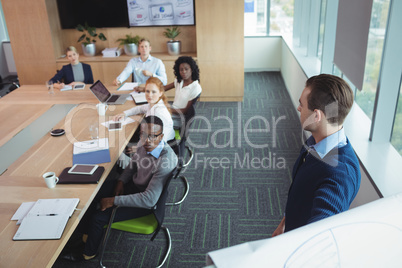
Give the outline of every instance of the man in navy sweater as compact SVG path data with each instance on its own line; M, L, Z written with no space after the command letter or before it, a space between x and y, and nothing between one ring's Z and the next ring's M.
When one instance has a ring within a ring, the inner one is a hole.
M353 92L347 83L342 79L336 76L326 74L322 74L308 79L299 101L300 120L303 129L313 134L306 141L294 166L292 175L293 181L290 187L284 216L281 222L272 235L273 237L294 229L339 213L348 210L359 189L361 176L359 166L359 162L349 141L345 135L343 127L343 123L353 104Z

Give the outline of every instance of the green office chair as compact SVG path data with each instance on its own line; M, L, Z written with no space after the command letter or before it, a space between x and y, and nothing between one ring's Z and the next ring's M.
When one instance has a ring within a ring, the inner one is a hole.
M165 184L164 188L158 201L156 205L151 209L152 213L146 216L138 218L117 222L113 222L116 212L119 207L115 207L112 212L101 247L100 254L100 266L104 268L105 267L102 262L104 253L111 229L114 229L127 232L139 234L148 235L153 234L150 240L153 241L161 228L164 230L168 245L168 247L162 261L158 267L162 267L169 255L171 250L171 237L168 228L162 225L164 219L165 213L165 205L168 194L168 186L172 178L178 176L179 169L175 168L167 180Z

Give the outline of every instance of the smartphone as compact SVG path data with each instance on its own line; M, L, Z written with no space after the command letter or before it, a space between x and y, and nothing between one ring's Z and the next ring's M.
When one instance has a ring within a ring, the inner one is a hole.
M114 123L110 123L109 126L109 131L120 130L122 129L122 122L112 122Z
M75 85L74 85L73 89L76 90L84 89L85 88L85 84L77 84Z
M95 172L98 167L98 165L79 164L78 164L76 164L71 168L69 169L68 173L71 174L76 174L91 175Z

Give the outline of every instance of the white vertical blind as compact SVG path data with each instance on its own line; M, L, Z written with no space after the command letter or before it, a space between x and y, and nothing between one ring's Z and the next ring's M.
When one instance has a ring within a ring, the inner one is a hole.
M334 59L334 63L355 86L360 90L362 89L364 74L368 37L373 0L339 0L338 13Z

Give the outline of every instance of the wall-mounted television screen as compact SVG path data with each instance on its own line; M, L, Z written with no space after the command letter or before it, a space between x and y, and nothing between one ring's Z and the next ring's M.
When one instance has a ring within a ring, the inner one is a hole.
M79 24L84 25L86 21L90 27L128 27L129 25L128 21L127 0L57 0L59 14L61 26L64 29L70 29L74 28Z
M137 27L146 26L159 26L182 25L195 25L194 0L57 0L58 10L62 29L73 29L79 24L83 25L87 22L89 26L100 28L101 27L128 27L133 26Z
M155 0L151 1L147 0L127 0L127 4L129 21L129 26L159 26L182 25L195 25L194 6L194 0Z

